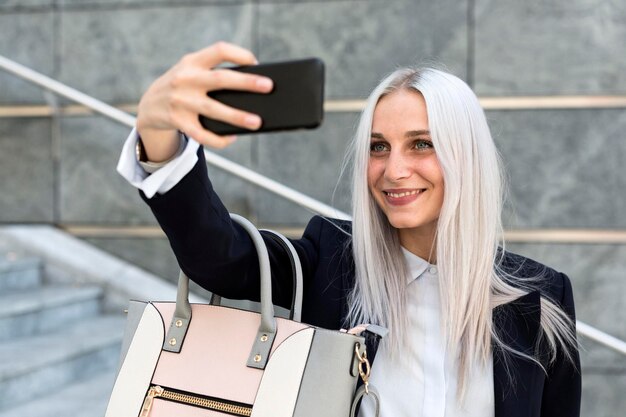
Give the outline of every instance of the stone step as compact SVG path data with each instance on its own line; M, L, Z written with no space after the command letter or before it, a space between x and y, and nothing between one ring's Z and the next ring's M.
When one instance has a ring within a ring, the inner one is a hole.
M4 339L0 344L0 387L0 411L5 411L50 393L54 389L62 389L90 377L115 370L119 359L119 352L126 317L121 316L101 316L79 322L53 333L12 340Z
M0 294L18 290L34 289L41 284L42 261L36 258L25 258L12 260L4 259L0 259Z
M102 289L98 287L43 286L38 288L16 292L10 292L0 295L0 333L5 338L15 338L33 335L39 333L52 331L61 327L66 326L84 318L94 316L99 313L101 309L100 300L102 296Z
M103 417L114 382L115 372L111 370L90 378L80 381L61 389L54 393L46 394L25 404L0 412L0 417Z

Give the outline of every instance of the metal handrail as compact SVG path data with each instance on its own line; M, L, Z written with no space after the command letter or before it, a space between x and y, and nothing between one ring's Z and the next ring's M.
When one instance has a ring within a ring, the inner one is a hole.
M591 326L576 320L576 329L578 334L582 335L623 355L626 355L626 342L599 330Z
M136 118L131 115L46 76L0 55L0 68L30 82L75 102L82 104L110 119L132 128L135 124ZM297 204L324 216L350 219L349 215L293 189L205 149L206 161L221 169ZM577 320L577 333L582 335L626 356L626 342L625 342Z

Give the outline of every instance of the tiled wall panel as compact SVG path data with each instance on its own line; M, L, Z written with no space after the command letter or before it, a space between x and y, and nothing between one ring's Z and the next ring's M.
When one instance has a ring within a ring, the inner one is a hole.
M218 6L203 6L174 7L102 10L97 12L69 10L63 13L61 29L61 52L63 57L60 75L62 81L70 84L76 88L107 102L116 103L135 103L151 83L186 53L205 47L218 40L225 40L251 47L251 23L253 16L252 5Z
M259 58L263 60L279 60L297 57L318 56L327 63L327 81L326 96L334 99L366 97L382 77L398 67L423 63L441 62L458 75L465 77L467 30L466 23L467 1L444 0L435 2L421 0L417 1L365 1L303 2L291 5L264 3L259 6L258 31Z
M475 0L475 86L478 93L485 95L622 94L626 93L626 55L624 47L626 36L626 3L621 1L585 0L557 1Z
M99 117L67 117L62 122L61 170L61 221L69 224L84 223L121 225L156 224L149 207L140 199L137 189L130 185L116 171L121 148L129 133L130 129ZM227 204L235 211L247 214L247 206L244 200L247 187L240 181L226 176L221 172L215 172L212 176L216 182L216 188L224 191L221 195ZM244 141L240 141L230 149L221 153L233 160L249 164L250 144Z
M153 222L151 213L140 199L136 189L129 185L115 170L122 144L128 134L130 129L100 117L68 117L62 121L61 172L61 221L65 223L121 224L129 225Z
M581 416L608 417L614 417L620 415L626 407L626 396L623 395L626 390L626 372L618 373L607 371L597 373L585 372L583 375L582 390L583 394L581 408Z
M46 119L33 119L25 123L23 119L0 119L0 222L50 222L54 220L55 189L56 177L52 154L51 127L50 121Z
M119 9L124 8L161 7L180 6L188 6L223 5L237 5L252 2L256 0L57 0L60 5L65 9L75 9L81 7L86 7L93 10L108 8L115 8Z
M35 9L35 10L39 9L40 10L45 8L50 9L57 2L54 0L3 0L0 4L0 12L9 12L7 13L26 11Z
M284 184L342 210L349 210L348 186L349 172L340 181L341 166L346 148L352 136L357 115L352 113L326 113L322 127L313 131L301 131L264 135L258 141L257 152L259 171L263 174ZM263 191L258 191L254 206L258 211L258 217L261 222L269 224L305 224L312 215L308 210Z
M0 8L0 55L49 76L55 77L54 54L55 41L54 28L54 14L50 11L34 12L28 13L10 10L6 11ZM0 105L33 104L40 104L45 102L41 89L32 85L12 74L7 73L0 69Z
M498 111L488 112L492 133L501 152L509 178L511 205L507 211L507 224L512 227L546 228L626 228L626 218L623 214L626 209L624 164L626 155L622 132L626 129L626 109L597 109L593 110L562 110Z

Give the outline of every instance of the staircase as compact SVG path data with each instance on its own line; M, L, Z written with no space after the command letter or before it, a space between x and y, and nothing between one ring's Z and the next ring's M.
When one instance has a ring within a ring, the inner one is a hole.
M103 290L99 287L87 284L48 284L43 277L43 264L41 260L27 257L19 258L10 255L0 259L0 369L0 417L103 417L115 375L124 325L125 317L121 314L113 316L102 313Z

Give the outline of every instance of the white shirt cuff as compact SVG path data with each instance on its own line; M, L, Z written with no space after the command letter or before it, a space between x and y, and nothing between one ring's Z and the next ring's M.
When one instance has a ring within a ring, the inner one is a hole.
M174 159L182 154L186 146L187 142L187 138L182 134L179 138L179 147L174 155L167 160L159 162L145 161L146 162L139 160L138 162L141 167L149 174L151 174L155 172L170 162Z
M183 150L180 154L157 169L152 173L148 173L140 164L136 157L135 149L138 138L137 129L133 129L124 144L122 150L118 163L117 168L118 173L124 177L130 184L143 191L147 198L151 198L157 193L164 194L176 185L185 175L191 171L197 161L197 151L200 145L194 140L190 138ZM181 134L181 141L185 140Z

